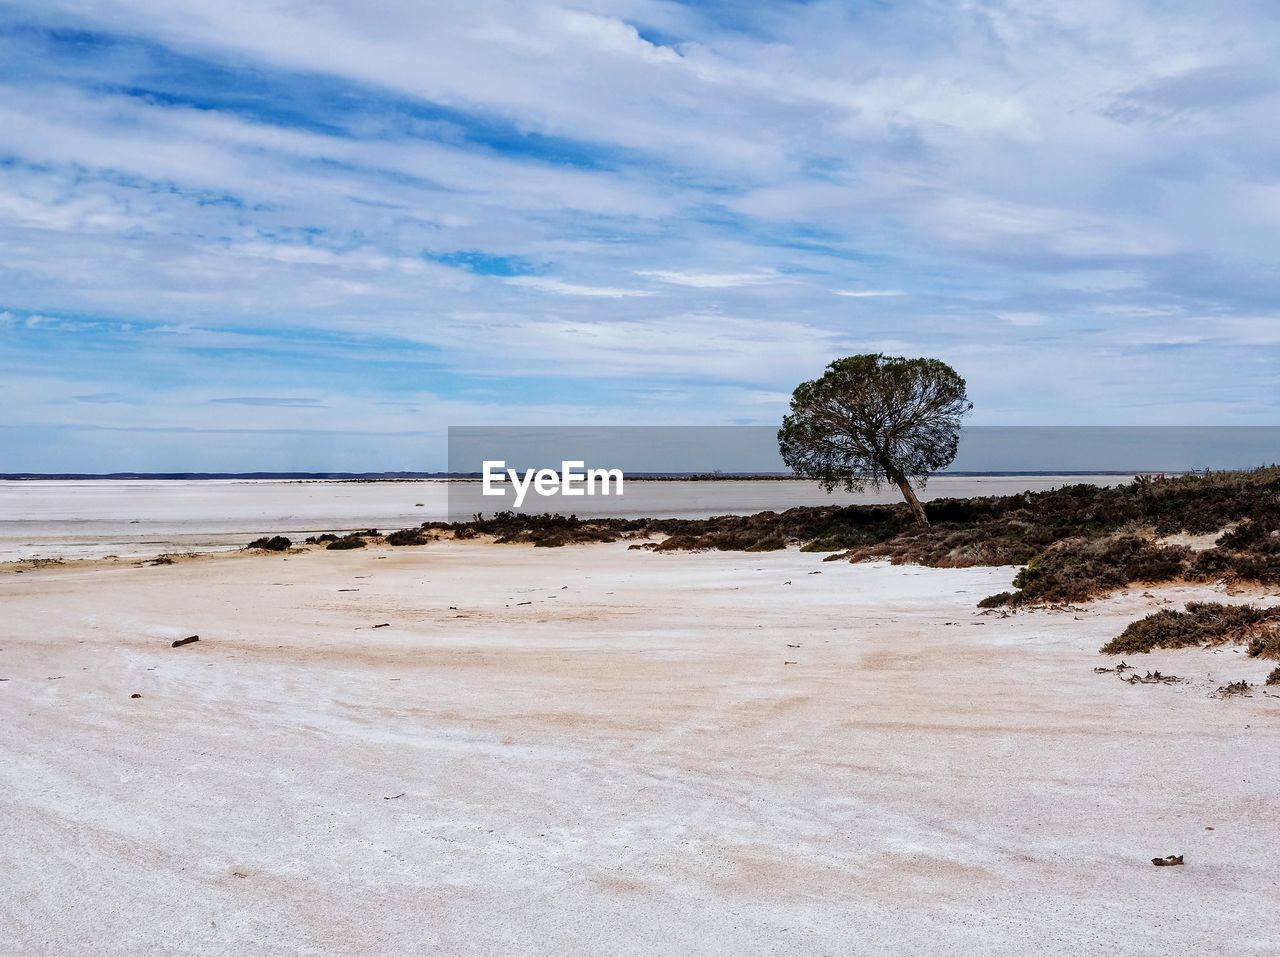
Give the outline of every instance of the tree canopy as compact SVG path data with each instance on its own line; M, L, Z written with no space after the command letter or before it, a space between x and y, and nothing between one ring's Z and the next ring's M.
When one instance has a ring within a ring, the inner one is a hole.
M840 487L852 492L889 482L900 489L918 523L929 524L911 483L914 479L922 488L930 474L949 465L957 453L961 417L973 407L967 397L965 380L947 364L937 359L892 357L869 353L834 360L819 379L803 382L795 390L778 436L782 458L797 475L818 480L828 492Z

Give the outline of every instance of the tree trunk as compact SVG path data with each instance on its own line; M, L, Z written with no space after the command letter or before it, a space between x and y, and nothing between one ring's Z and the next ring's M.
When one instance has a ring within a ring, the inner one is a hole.
M912 512L917 524L925 526L929 524L924 508L916 495L909 481L905 478L898 478L896 482Z

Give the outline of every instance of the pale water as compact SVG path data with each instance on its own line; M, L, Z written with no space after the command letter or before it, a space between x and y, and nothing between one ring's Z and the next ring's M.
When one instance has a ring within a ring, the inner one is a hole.
M448 483L443 480L368 482L344 481L146 480L0 481L0 561L42 557L140 557L165 553L234 549L263 534L283 534L296 539L319 533L375 528L386 532L448 517ZM781 510L792 506L902 501L896 489L855 494L823 492L816 483L797 481L627 481L623 498L576 498L573 509L579 516L703 517L720 514L748 514L768 509ZM1074 483L1109 485L1129 481L1129 476L941 476L930 481L921 498L1001 495Z

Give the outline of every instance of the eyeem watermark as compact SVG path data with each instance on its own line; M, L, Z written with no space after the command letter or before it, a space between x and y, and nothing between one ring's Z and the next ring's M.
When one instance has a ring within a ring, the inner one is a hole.
M519 470L507 467L504 460L484 460L482 474L482 494L486 496L505 496L505 489L498 486L509 481L514 491L514 506L520 509L530 489L540 496L567 496L622 495L624 491L624 475L621 469L587 469L584 460L563 460L559 471L550 468Z

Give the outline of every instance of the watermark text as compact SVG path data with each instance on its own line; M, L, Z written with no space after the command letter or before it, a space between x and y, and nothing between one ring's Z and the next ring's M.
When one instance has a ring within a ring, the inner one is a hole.
M586 468L585 460L563 460L559 471L550 468L519 470L507 467L505 460L483 460L482 494L486 496L503 496L507 493L502 486L509 481L514 493L514 506L520 509L530 489L540 496L566 496L622 495L624 490L624 475L621 469Z

